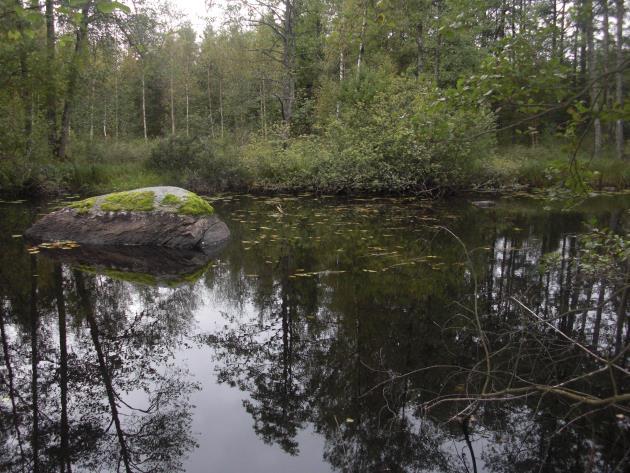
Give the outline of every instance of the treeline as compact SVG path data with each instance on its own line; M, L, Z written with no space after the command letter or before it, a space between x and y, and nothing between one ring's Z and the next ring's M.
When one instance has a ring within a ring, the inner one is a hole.
M497 143L535 146L552 139L567 144L572 154L580 147L593 156L624 157L624 118L630 114L625 94L628 78L624 0L250 0L230 0L220 29L209 24L200 37L171 4L148 0L133 2L133 6L109 0L47 0L43 3L2 0L0 15L0 159L0 185L30 178L41 163L61 163L85 158L91 143L178 137L176 143L163 144L152 161L176 170L206 166L221 174L229 162L234 172L222 177L264 187L289 188L395 190L426 190L471 174L470 162L491 154ZM179 164L181 147L196 150L194 158Z

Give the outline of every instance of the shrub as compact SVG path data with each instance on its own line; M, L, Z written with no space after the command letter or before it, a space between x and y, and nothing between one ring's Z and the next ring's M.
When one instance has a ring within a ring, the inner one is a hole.
M384 84L380 82L381 89L375 92L370 87L368 96L373 94L369 101L342 107L343 112L338 120L332 120L325 130L325 138L333 148L331 153L338 157L327 171L342 178L350 189L406 191L423 190L446 185L454 186L460 182L477 157L487 153L494 145L493 133L494 121L493 114L468 100L465 95L455 90L444 92L413 79L399 78Z
M147 163L148 167L157 172L173 174L176 182L198 192L209 192L242 186L245 178L243 166L238 157L237 146L223 143L213 143L207 138L196 138L181 136L174 136L159 141L152 151Z
M147 163L150 168L161 171L180 171L195 168L197 163L197 158L200 152L200 144L198 139L179 135L175 135L159 141L152 150Z

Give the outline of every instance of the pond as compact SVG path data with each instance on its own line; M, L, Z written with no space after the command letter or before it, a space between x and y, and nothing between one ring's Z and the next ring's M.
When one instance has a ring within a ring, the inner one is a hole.
M29 248L20 235L36 217L60 203L0 202L0 323L2 343L0 374L0 472L48 471L243 472L623 472L630 465L630 411L626 314L628 280L588 259L597 239L582 239L594 228L611 227L620 234L628 227L630 198L597 197L571 209L530 198L498 199L493 207L481 208L462 198L435 202L414 198L337 198L310 195L269 197L224 194L212 202L233 233L229 244L208 261L196 262L179 255L85 255L71 244L55 250Z

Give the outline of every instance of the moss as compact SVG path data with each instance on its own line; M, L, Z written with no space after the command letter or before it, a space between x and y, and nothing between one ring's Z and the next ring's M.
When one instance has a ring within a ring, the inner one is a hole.
M208 215L213 214L214 210L210 204L202 198L193 193L189 193L183 197L179 197L173 194L166 194L160 203L163 205L175 207L178 214L182 214L195 216Z
M118 280L145 285L154 286L158 285L158 279L154 276L150 274L135 272L129 272L106 268L102 268L88 265L77 265L76 268L85 273L96 275L103 275Z
M101 209L105 211L150 211L154 209L154 201L155 195L153 191L132 192L121 192L112 194L106 197L101 205Z
M68 207L73 209L79 214L84 214L89 212L94 206L96 199L94 198L89 198L80 201L74 202L68 205Z
M214 211L213 207L206 201L200 197L195 194L191 193L186 196L183 204L179 206L178 213L182 214L195 216L208 215L212 215Z
M174 206L178 206L179 207L182 203L182 199L177 196L173 194L166 194L166 196L162 199L161 204L166 205Z
M205 273L211 265L213 263L209 262L204 266L197 270L187 274L181 275L175 279L164 282L168 287L173 288L177 287L183 284L191 284L197 282Z
M86 265L77 265L76 267L83 272L96 275L103 275L116 280L149 286L155 286L164 285L170 288L175 288L185 284L192 284L199 280L207 270L211 263L209 261L206 265L190 273L184 274L171 279L163 280L151 274L138 272L130 272L106 268L102 268Z
M142 273L127 272L110 269L105 269L101 273L113 279L150 286L155 286L159 283L156 277L150 274Z

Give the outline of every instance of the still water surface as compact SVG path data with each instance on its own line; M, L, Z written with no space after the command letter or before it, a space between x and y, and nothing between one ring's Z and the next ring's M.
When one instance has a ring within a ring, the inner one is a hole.
M520 301L561 330L604 354L615 342L617 322L614 288L584 283L568 260L577 253L576 237L590 225L627 228L629 198L599 198L566 212L532 199L501 199L494 208L481 209L462 199L433 203L412 198L341 199L309 196L271 197L223 196L212 203L234 234L228 245L199 268L179 255L158 254L139 262L101 254L91 260L78 249L31 252L19 236L39 214L56 204L0 203L0 323L2 342L0 373L0 471L291 472L504 472L629 471L630 432L624 405L585 411L582 405L554 395L516 396L510 402L470 401L483 385L484 341L491 347L496 376L490 383L495 390L520 383L556 383L589 362L522 312ZM539 328L549 342L532 347L521 334ZM606 397L596 376L579 389ZM556 255L557 265L539 269L542 255ZM603 290L602 310L588 310ZM474 315L478 315L488 334L480 337ZM628 378L617 379L620 392L628 389ZM572 310L576 317L556 317Z

